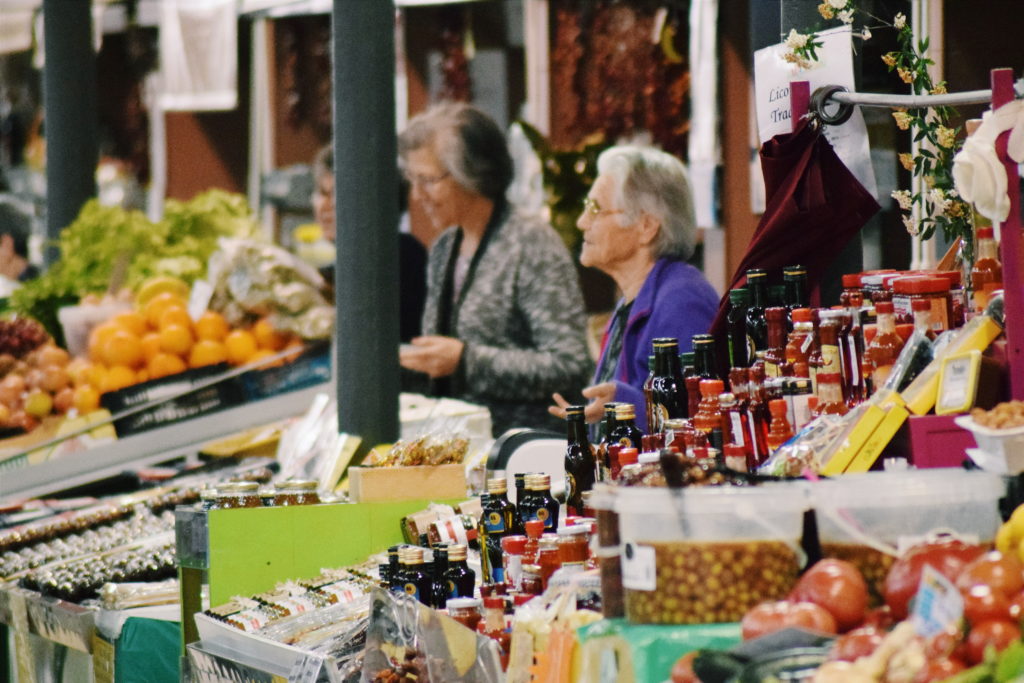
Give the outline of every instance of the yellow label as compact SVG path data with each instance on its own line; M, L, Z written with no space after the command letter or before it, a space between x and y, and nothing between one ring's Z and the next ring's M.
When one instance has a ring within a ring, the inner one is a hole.
M408 595L415 596L417 592L417 586L413 583L406 583L403 588L404 592Z
M821 353L824 365L818 372L833 373L841 373L841 366L839 346L835 345L821 345Z
M537 519L541 521L545 521L549 518L549 513L547 509L542 507L537 510L536 515ZM567 473L567 478L572 476Z

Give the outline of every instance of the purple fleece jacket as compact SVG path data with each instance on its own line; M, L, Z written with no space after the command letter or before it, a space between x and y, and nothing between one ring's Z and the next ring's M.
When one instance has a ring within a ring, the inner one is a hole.
M659 337L676 337L679 341L680 353L691 350L691 336L706 333L717 311L719 296L697 268L678 260L660 257L646 278L631 308L615 373L616 385L615 401L633 403L636 407L636 422L643 430L646 423L646 406L642 388L648 374L648 358L653 352L652 339Z

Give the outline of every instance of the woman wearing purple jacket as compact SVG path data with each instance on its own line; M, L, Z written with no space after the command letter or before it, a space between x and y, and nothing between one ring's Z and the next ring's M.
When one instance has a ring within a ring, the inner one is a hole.
M604 403L613 401L628 402L637 406L637 424L645 424L645 401L641 388L648 374L648 358L652 353L652 340L657 337L678 337L681 352L691 349L691 336L706 332L717 310L719 297L700 271L684 261L693 253L695 241L695 220L690 187L685 167L677 158L651 147L617 146L605 150L598 159L598 175L586 199L577 225L584 235L580 263L602 270L613 278L622 295L605 330L600 358L591 386L582 391L588 402L586 413L588 423L601 419ZM567 402L561 395L555 394L551 414L563 417Z

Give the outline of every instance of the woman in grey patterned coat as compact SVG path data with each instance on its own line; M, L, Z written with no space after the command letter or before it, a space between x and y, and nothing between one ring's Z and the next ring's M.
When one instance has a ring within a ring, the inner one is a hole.
M414 118L399 138L399 153L414 196L437 228L445 230L432 247L428 264L428 290L423 322L424 333L400 353L402 367L429 375L434 395L457 397L489 407L495 436L512 427L552 426L545 407L552 391L567 391L576 396L592 368L586 348L584 311L577 273L569 253L554 229L538 218L521 214L507 203L504 195L512 179L513 167L502 130L484 112L466 104L443 103Z

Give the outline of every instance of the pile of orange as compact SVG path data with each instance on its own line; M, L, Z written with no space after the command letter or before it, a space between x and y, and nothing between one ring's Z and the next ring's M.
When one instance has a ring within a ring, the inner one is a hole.
M276 353L286 348L301 346L301 340L289 334L279 332L265 319L261 319L249 328L232 328L222 314L209 310L193 322L184 299L174 293L164 292L150 299L139 309L119 313L92 329L88 343L88 358L73 359L70 370L75 388L88 387L82 391L90 397L95 393L97 405L99 395L138 383L179 373L189 369L227 362L233 365L242 365Z

